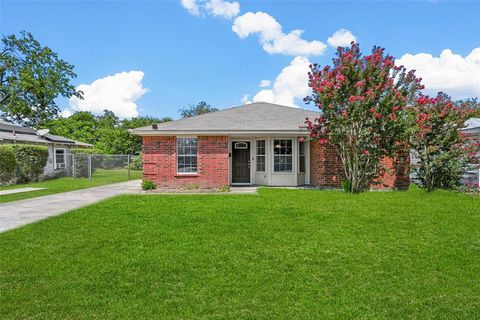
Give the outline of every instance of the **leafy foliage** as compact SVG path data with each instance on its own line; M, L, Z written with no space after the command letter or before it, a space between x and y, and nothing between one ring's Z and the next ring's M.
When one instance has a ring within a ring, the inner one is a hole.
M321 112L318 118L306 120L311 139L316 139L320 144L328 143L336 148L341 158L345 176L349 183L344 184L353 193L365 190L373 183L381 166L381 159L387 156L393 156L404 148L408 138L409 117L406 107L418 94L423 87L412 71L407 72L405 68L395 66L393 57L385 54L383 48L374 47L371 55L363 56L358 44L352 42L350 47L339 47L333 62L333 66L326 66L322 68L316 64L310 66L309 85L314 93L305 99L306 102L314 102Z
M42 174L47 162L48 158L48 151L47 147L43 146L31 145L13 145L12 147L15 157L17 168L17 173L19 182L23 183L27 183L37 181L40 175Z
M180 109L179 112L183 119L184 118L191 117L212 112L218 111L218 109L213 107L205 102L206 101L201 101L196 105L192 105L192 104L185 108Z
M11 145L0 145L0 184L10 183L15 177L16 162L14 153Z
M455 105L445 93L439 93L434 99L424 95L418 99L414 109L416 116L415 132L412 136L411 146L415 150L420 161L414 168L423 187L430 191L437 189L452 189L459 186L461 176L469 166L478 162L478 153L480 149L480 142L473 139L468 135L460 131L466 119L470 117L473 110Z
M11 121L30 126L37 127L58 116L59 109L55 102L56 98L60 96L68 98L72 96L82 98L82 93L77 91L70 82L77 75L73 72L74 67L58 57L56 53L49 48L41 46L31 33L21 32L20 37L13 35L6 36L1 39L2 45L0 56L0 106L1 116L4 120Z
M153 181L149 180L144 180L142 183L142 189L145 190L151 190L156 189L156 185Z
M46 124L52 133L76 140L92 144L95 146L95 153L122 154L137 154L141 152L142 144L141 137L132 135L128 130L133 128L145 126L155 123L170 121L173 119L167 117L161 118L150 117L148 116L121 120L111 111L105 110L103 115L96 116L89 112L77 112L67 118L60 118L53 120Z

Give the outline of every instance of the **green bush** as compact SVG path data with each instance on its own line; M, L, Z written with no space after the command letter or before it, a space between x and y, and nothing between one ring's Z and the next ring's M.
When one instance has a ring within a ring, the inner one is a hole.
M11 182L15 177L15 172L16 164L15 155L13 149L11 145L0 145L0 184L5 184Z
M347 192L351 192L351 188L352 186L350 180L349 180L345 178L342 181L342 186L344 191Z
M37 181L39 177L42 173L47 163L48 157L48 151L47 147L43 146L31 145L13 145L12 147L14 154L16 162L16 167L18 182L23 183L28 183L33 181Z
M73 154L103 154L104 152L98 149L90 148L73 148L69 151Z
M153 181L149 180L144 180L142 183L142 189L145 190L151 190L156 189L156 185Z

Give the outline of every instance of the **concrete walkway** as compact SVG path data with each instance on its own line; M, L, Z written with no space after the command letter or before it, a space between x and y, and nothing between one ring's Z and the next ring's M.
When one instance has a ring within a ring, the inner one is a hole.
M50 217L58 215L117 195L124 194L132 194L141 192L140 187L141 180L133 180L127 182L119 183L79 190L28 199L0 204L0 232L6 231Z
M0 191L0 196L2 195L6 195L19 193L35 191L42 190L46 189L47 188L42 188L24 187L26 188L21 188L5 190Z

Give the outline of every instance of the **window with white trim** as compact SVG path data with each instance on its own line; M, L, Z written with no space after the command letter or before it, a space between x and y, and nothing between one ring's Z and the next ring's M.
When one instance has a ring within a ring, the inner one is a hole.
M265 161L266 149L265 145L266 141L264 140L257 140L256 143L256 171L259 172L265 172Z
M304 173L305 171L305 145L304 141L299 141L299 173Z
M197 173L197 138L177 138L177 173Z
M274 155L274 172L292 172L292 157L293 153L292 148L292 139L274 139L273 147Z
M65 166L66 160L66 154L65 149L55 149L55 169L65 169L66 165Z

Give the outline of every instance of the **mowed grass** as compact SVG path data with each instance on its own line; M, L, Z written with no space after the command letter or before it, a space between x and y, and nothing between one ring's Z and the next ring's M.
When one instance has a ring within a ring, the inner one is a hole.
M47 180L40 182L25 184L20 184L9 186L0 186L0 190L7 190L27 187L46 188L48 189L4 195L0 195L0 203L32 198L52 194L98 186L114 183L128 181L128 173L127 169L113 169L109 170L105 169L96 169L92 176L92 180L90 181L86 178L79 178L65 177ZM142 174L140 170L131 170L130 175L131 179L140 179Z
M480 317L480 198L456 193L440 192L428 194L420 190L405 192L375 192L353 195L332 191L261 189L258 195L135 195L118 197L0 235L0 313L3 319L31 318L36 319L131 319L152 318L175 319L400 319L474 319Z

